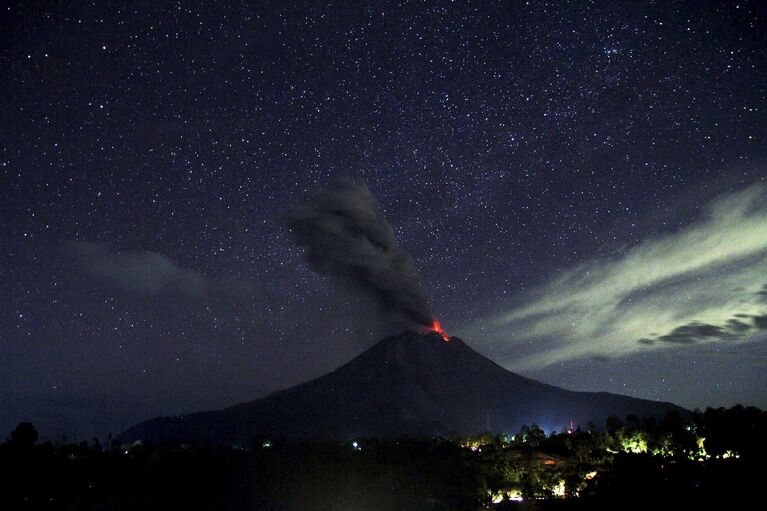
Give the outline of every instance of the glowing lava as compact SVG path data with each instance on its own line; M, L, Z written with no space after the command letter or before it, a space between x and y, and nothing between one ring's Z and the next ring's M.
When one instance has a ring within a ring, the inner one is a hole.
M431 326L425 329L425 333L436 332L440 334L444 340L444 341L449 342L449 337L447 333L443 329L440 324L438 320L433 319Z

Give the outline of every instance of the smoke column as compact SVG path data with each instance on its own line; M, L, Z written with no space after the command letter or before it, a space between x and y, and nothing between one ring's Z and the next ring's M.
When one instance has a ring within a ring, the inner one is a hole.
M432 319L426 298L421 288L418 272L411 257L397 246L392 227L379 211L378 202L365 184L345 182L334 187L317 193L289 216L289 226L305 251L305 256L312 269L322 275L328 276L341 283L353 286L370 294L393 319L402 320L409 324L430 325Z

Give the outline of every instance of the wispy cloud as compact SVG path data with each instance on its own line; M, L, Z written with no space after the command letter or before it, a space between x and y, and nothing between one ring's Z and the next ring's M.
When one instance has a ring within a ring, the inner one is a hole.
M743 342L763 333L767 326L765 299L767 289L767 185L757 183L743 190L718 197L707 206L705 215L687 228L663 237L645 240L617 258L593 260L565 272L554 281L520 298L519 305L482 322L472 329L492 342L533 343L536 352L507 362L518 369L530 369L585 356L619 356L639 350L711 342Z
M220 279L210 279L200 272L182 267L170 258L160 253L151 251L139 252L119 252L111 250L108 246L102 243L72 241L67 244L66 251L72 257L83 272L106 280L130 293L138 295L147 295L168 294L190 298L201 299L211 296L238 299L246 296L250 290L246 284Z

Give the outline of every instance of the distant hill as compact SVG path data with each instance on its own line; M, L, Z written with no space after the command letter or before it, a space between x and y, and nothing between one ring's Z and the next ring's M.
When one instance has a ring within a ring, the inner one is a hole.
M382 340L348 363L326 375L257 400L216 411L202 412L182 416L156 418L132 427L120 435L119 440L210 442L246 445L264 438L284 438L290 440L346 439L365 437L429 436L450 432L473 433L489 430L497 432L517 432L523 424L536 423L545 429L563 430L569 422L584 426L590 420L601 426L609 415L659 416L670 410L686 411L676 405L607 393L574 392L526 378L505 369L475 351L457 337L451 337L448 343L437 333L423 334L406 332Z

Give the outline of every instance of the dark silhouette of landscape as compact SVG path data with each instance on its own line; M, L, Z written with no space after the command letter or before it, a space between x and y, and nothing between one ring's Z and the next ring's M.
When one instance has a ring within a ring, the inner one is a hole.
M122 441L221 443L232 445L250 445L266 438L280 438L291 441L324 440L346 440L362 437L390 438L403 437L428 437L450 433L473 434L485 431L518 431L522 425L535 423L550 431L579 426L585 427L588 423L603 424L608 416L660 417L672 410L684 415L690 412L670 403L645 400L609 393L574 392L526 378L505 369L475 351L458 337L451 337L446 341L438 333L407 332L384 339L348 363L326 375L257 400L217 411L154 419L130 428L118 437Z
M549 509L571 510L616 509L686 509L734 506L759 494L763 460L767 452L767 412L738 406L728 409L712 409L683 416L673 409L660 419L610 416L604 424L547 434L535 425L525 425L513 434L487 432L475 435L452 435L405 439L360 438L350 441L289 442L270 440L248 446L217 444L125 442L110 439L72 444L37 444L37 432L31 423L21 423L0 448L0 509L121 510L267 510L271 511L340 510L387 511Z

